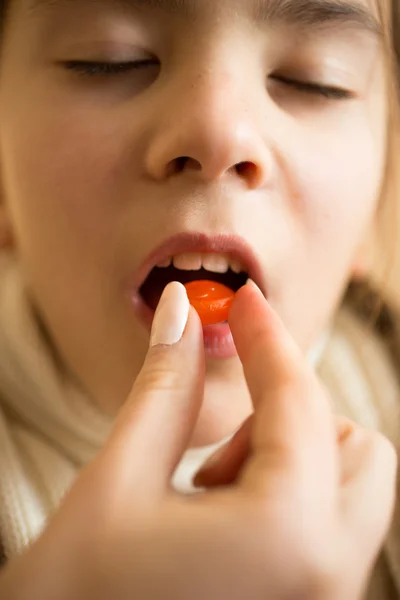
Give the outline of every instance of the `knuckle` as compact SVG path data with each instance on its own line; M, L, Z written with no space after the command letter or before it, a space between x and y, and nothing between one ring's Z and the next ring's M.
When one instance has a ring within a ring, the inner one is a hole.
M154 391L165 392L178 391L182 386L182 378L174 371L159 365L158 367L142 374L140 376L135 383L134 388L134 393L138 395Z
M168 392L173 390L176 391L183 387L184 378L182 373L179 368L179 364L159 348L155 348L155 351L149 356L144 368L136 379L133 389L134 394L155 390Z

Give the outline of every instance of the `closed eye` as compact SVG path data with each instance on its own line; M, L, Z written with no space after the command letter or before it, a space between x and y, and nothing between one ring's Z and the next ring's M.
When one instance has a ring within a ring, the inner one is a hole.
M333 100L348 100L354 98L354 94L348 90L334 86L325 85L317 82L307 81L303 81L279 75L272 75L270 79L305 93L318 95Z
M63 66L67 70L75 72L83 76L94 76L107 75L111 76L120 75L129 72L146 68L152 66L158 66L159 62L155 59L142 59L142 60L122 62L105 62L91 61L73 60L63 62Z
M132 71L144 69L150 67L159 66L159 60L152 58L133 61L117 62L108 62L92 61L74 60L66 61L62 64L66 70L72 71L83 76L115 76L124 74ZM307 81L303 81L279 75L272 75L270 79L305 93L318 95L333 100L346 100L354 97L351 91L334 86L328 86L317 82Z

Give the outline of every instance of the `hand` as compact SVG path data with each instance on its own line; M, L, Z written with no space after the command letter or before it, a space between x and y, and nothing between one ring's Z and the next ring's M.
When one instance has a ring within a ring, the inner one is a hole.
M182 340L170 345L157 343L150 349L143 368L102 452L81 474L41 538L6 573L0 591L7 590L6 598L112 600L172 598L176 600L292 600L356 600L362 595L373 564L389 526L393 508L396 459L394 449L384 437L344 421L338 423L331 413L328 396L273 310L255 286L247 285L237 293L229 320L254 405L254 415L242 427L214 467L205 470L199 479L208 489L194 496L182 496L171 490L170 479L190 439L202 403L204 376L204 356L199 318L191 308ZM182 285L174 283L168 286L159 309L153 341L176 342L179 325L177 317L188 313Z

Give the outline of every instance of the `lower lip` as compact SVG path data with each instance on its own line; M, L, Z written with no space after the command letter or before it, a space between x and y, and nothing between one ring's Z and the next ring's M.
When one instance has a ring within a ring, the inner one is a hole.
M217 359L224 359L231 358L237 355L237 352L228 322L215 325L208 325L203 327L203 336L205 353L208 358Z
M228 322L215 325L208 325L203 327L203 336L205 353L207 358L216 359L227 359L237 356L237 352ZM154 311L149 308L143 301L139 294L135 294L131 299L135 311L140 319L150 331L154 316Z

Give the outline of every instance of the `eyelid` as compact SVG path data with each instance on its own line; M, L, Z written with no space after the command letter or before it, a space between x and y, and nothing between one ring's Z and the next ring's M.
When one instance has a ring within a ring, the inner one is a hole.
M64 68L70 71L75 71L78 75L90 77L101 76L116 76L153 65L159 65L159 61L155 58L148 58L129 61L106 61L84 60L75 60L63 61ZM270 79L274 80L288 86L296 89L300 92L317 95L332 100L348 100L354 98L354 94L349 90L336 86L329 85L315 81L301 80L294 77L289 77L277 74L275 75L270 75Z
M282 75L271 75L270 78L271 79L309 94L318 94L332 100L349 100L354 98L355 94L351 91L345 88L339 86L331 85L316 81L298 79L294 77L289 77Z
M90 76L101 75L116 75L125 73L153 65L159 65L159 61L154 58L145 58L134 60L126 61L74 60L62 61L62 66L67 70L74 71L78 74Z

